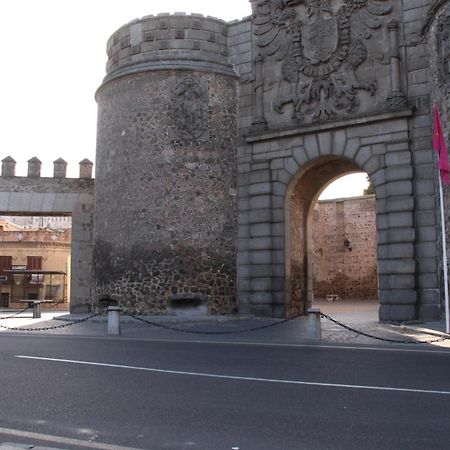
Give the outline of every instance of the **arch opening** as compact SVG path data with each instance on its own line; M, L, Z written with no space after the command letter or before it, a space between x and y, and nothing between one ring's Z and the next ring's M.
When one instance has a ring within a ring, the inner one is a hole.
M315 160L301 170L290 183L285 200L285 297L288 315L304 314L310 306L315 306L315 299L325 300L348 299L378 299L377 247L376 230L375 195L363 196L363 188L350 199L346 200L342 198L319 201L320 196L329 185L346 175L366 172L354 162L338 156L329 156Z

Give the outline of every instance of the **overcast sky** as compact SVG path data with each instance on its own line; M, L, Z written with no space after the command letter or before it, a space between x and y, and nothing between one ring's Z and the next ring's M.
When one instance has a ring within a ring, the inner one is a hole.
M252 13L248 0L163 0L76 0L1 0L0 5L0 37L2 41L0 83L1 114L0 159L10 155L17 161L17 175L26 175L26 161L36 155L43 163L42 176L51 176L55 159L61 157L69 163L67 176L78 176L78 162L87 157L95 162L96 122L96 106L94 95L105 73L106 53L106 41L119 27L133 19L151 14L180 11L201 13L228 20L239 19Z

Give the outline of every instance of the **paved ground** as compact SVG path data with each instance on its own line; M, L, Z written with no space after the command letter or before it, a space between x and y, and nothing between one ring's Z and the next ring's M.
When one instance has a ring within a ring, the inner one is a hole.
M294 343L306 339L315 339L307 331L308 325L306 319L298 319L285 323L281 320L253 318L218 318L196 319L149 317L145 318L161 326L154 326L139 322L129 317L122 317L122 335L131 338L172 339L199 339L205 336L216 341L230 340L250 342L254 340L262 342ZM313 306L340 322L364 333L381 338L374 339L346 329L324 318L321 321L322 341L332 343L359 344L391 344L389 340L414 342L433 341L432 345L450 348L450 340L441 340L439 330L444 330L443 323L421 324L402 326L387 325L378 323L378 301L360 301L342 300L335 302L328 302L324 300L315 302ZM105 317L94 318L86 322L73 325L69 322L59 319L80 319L86 316L68 316L66 311L42 312L42 319L32 319L31 311L27 311L18 317L0 321L0 332L8 332L7 328L31 329L42 328L50 328L49 330L33 331L42 334L102 336L106 334ZM12 312L4 311L0 313L0 318L8 316ZM267 327L260 330L248 332L243 331L263 327ZM186 332L169 330L168 328L177 328Z
M362 336L322 318L322 342L305 341L306 318L285 322L273 319L227 318L193 319L150 317L158 326L146 324L123 316L121 337L108 337L105 316L73 325L65 312L44 312L41 319L33 319L29 310L12 319L10 311L0 311L0 353L2 382L0 400L0 450L46 450L92 448L107 450L131 449L208 450L279 450L393 449L448 448L448 400L450 393L448 379L450 351L436 346L449 346L450 341L428 345L399 345ZM435 340L439 337L427 335L443 324L422 324L407 328L378 324L377 319L377 302L323 302L314 304L326 314L358 330L392 340ZM24 330L47 328L41 331L14 331L9 328ZM160 327L179 328L185 332ZM217 332L231 334L201 334Z
M332 450L424 450L447 450L450 437L448 405L450 396L450 351L431 347L410 349L403 346L371 346L310 343L285 344L228 342L201 342L98 337L45 335L37 340L34 335L2 333L0 337L1 385L0 406L0 444L9 442L74 450L80 448L115 450L134 448L150 450Z

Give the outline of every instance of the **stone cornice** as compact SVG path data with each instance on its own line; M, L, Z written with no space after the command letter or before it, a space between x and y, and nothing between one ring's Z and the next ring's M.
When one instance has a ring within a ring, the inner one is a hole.
M250 143L274 139L287 138L299 135L303 135L325 131L333 130L355 126L365 125L378 122L411 117L413 113L412 109L407 109L393 112L363 116L354 117L337 121L319 123L293 128L287 128L276 130L268 130L264 132L253 135L244 136L245 142Z
M63 243L59 242L51 243L34 242L12 241L0 241L0 247L16 247L33 248L31 247L40 248L46 248L50 249L54 248L63 249L71 249L71 243Z

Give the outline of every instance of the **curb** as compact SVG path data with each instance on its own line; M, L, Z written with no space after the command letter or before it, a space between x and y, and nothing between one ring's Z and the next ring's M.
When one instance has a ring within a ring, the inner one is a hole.
M450 339L450 334L444 333L446 332L441 332L437 330L433 330L428 328L420 327L413 327L406 325L400 325L399 328L403 331L409 332L426 334L431 336L442 337L446 337Z

